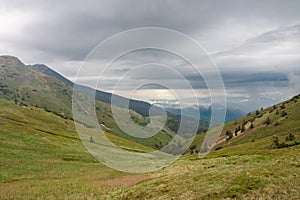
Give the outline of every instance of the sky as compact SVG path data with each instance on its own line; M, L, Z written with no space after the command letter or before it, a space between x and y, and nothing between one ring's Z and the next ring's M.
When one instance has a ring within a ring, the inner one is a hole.
M0 22L3 26L0 30L0 54L5 54L17 56L26 64L43 63L74 81L79 68L85 59L98 44L115 34L134 28L151 27L160 27L178 31L192 38L204 48L208 55L217 66L222 76L225 86L228 105L241 109L247 112L282 101L300 92L300 0L281 1L273 0L251 1L190 1L128 0L116 1L112 0L76 1L40 1L26 0L22 1L6 0L0 0ZM183 94L187 100L192 94L175 75L173 76L166 70L153 70L156 66L149 66L148 70L136 70L128 75L126 73L136 66L151 63L161 63L178 69L192 85L201 105L210 104L209 95L204 81L195 74L188 62L179 57L168 52L148 49L129 53L115 61L105 75L103 84L97 88L123 95L145 100L156 103L167 103L176 105L172 91L157 85L145 86L134 92L130 91L139 80L153 80L168 79L173 88L173 92ZM81 78L83 82L88 85L99 77L91 74ZM115 91L113 86L123 77L122 87ZM174 45L180 49L187 49L184 44L174 41ZM100 64L105 64L107 60L99 60Z

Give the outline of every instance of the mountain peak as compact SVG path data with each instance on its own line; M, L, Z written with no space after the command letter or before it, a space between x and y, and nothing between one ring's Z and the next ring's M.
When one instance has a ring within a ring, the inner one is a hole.
M0 62L2 67L11 66L17 66L24 65L17 57L8 55L3 55L1 56L0 57Z

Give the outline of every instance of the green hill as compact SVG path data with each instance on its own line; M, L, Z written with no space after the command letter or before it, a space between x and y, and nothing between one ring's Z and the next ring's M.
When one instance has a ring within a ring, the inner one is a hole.
M172 165L156 172L144 174L132 174L120 172L108 168L97 162L84 148L79 140L72 121L68 119L64 119L59 116L40 108L15 104L11 101L5 100L0 100L0 146L1 150L0 163L0 199L231 199L295 199L299 198L300 166L300 149L299 145L292 145L280 148L272 148L274 136L279 137L280 143L284 142L290 144L294 143L285 139L292 132L295 137L295 141L299 141L299 101L296 96L294 99L284 103L288 118L276 115L276 110L270 112L271 107L259 112L264 115L257 118L256 130L246 129L245 133L218 145L224 147L214 151L203 159L199 159L195 154L183 157ZM133 151L146 152L152 149L134 142L123 139L112 134L106 133L109 138L120 147ZM257 114L253 114L230 124L226 124L224 131L233 128L244 120L252 118ZM272 123L268 125L263 123L268 115ZM280 125L271 124L280 119ZM283 103L277 106L280 110Z
M201 159L194 153L197 149L199 150L205 134L197 135L194 142L193 154L191 155L191 151L185 156L171 166L158 172L155 179L148 180L128 188L114 198L127 199L160 199L299 199L300 193L300 94L289 100L273 106L263 109L230 123L225 124L221 137L216 147L205 158ZM228 133L229 130L232 134Z
M103 198L111 192L115 190L148 178L148 176L130 175L110 169L101 164L92 156L85 149L77 135L73 121L68 119L64 119L52 113L44 111L43 109L29 106L20 106L6 100L0 100L0 162L0 199L62 199ZM108 138L121 148L131 151L146 152L151 150L151 149L134 142L126 140L106 132ZM126 182L117 180L129 180Z
M262 151L289 147L300 144L300 94L291 98L291 99L273 106L264 109L262 108L253 113L249 113L248 115L233 122L226 124L222 133L222 135L215 149L217 149L216 154L226 154L226 152L233 152L230 154L249 154L258 153ZM231 139L225 134L230 131L233 137ZM280 144L275 144L277 139Z
M298 143L300 139L300 95L296 95L291 99L264 109L262 108L253 113L250 113L246 116L225 124L219 140L215 146L213 155L226 155L227 150L231 154L249 154L274 148L274 139L278 138L279 142L282 146L279 145L278 148L291 146ZM188 151L187 154L195 153L200 151L205 134L195 135L195 138L191 146L193 146L192 151ZM294 135L299 140L286 141L286 139L290 134Z
M0 99L5 99L13 101L16 104L24 106L34 106L39 108L43 108L46 112L51 112L65 119L72 119L72 94L73 92L72 83L62 76L45 66L41 65L25 66L18 58L11 56L0 56ZM108 102L113 94L97 91L96 98L102 100L95 103L98 121L110 130L108 131L117 136L157 149L168 143L174 135L178 128L179 121L180 116L175 116L169 113L166 126L159 133L152 137L146 139L133 137L123 132L117 125L112 115L111 106ZM149 117L136 113L142 110L144 112L150 109L150 104L143 102L134 100L130 100L131 116L138 125L146 125L149 121ZM200 132L207 129L208 123L204 123L204 121L200 121L198 132ZM79 89L83 94L90 93L93 89L83 86ZM79 122L86 125L88 125L86 121ZM123 100L123 97L117 96L118 99Z
M274 106L259 110L235 121L225 124L222 134L215 148L205 158L198 158L198 153L205 134L196 135L191 149L182 157L170 166L155 172L143 174L132 174L116 171L103 165L87 152L79 139L72 119L70 102L71 90L68 85L54 78L31 69L25 66L16 58L1 56L0 61L0 167L0 199L299 199L300 191L300 95ZM179 124L179 117L168 117L169 126L156 136L145 140L133 138L119 130L111 115L111 105L98 101L96 105L98 120L111 130L106 130L106 136L119 147L129 151L140 152L152 151L159 142L167 143ZM149 119L131 110L132 119L137 123L142 125L148 123ZM92 130L82 123L82 128L88 132Z

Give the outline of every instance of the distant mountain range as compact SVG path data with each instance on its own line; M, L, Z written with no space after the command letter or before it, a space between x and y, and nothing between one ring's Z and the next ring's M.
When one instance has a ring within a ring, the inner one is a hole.
M175 115L181 115L181 113L185 113L186 116L193 117L197 119L206 120L211 120L211 113L212 105L207 108L203 107L198 107L200 114L200 116L195 115L197 108L193 107L187 107L183 110L176 108L169 107L165 107L166 111ZM60 74L43 64L37 64L33 65L26 65L36 71L46 74L59 80L72 87L73 87L74 83ZM149 103L142 101L130 99L129 102L129 108L142 115L143 116L149 116L149 110L152 105ZM95 98L100 101L105 102L110 104L112 95L118 98L122 102L123 102L129 99L123 97L103 91L95 90ZM247 114L241 110L227 107L226 112L225 122L229 122L239 118ZM224 112L224 108L216 105L214 105L218 107L219 112ZM87 92L93 92L94 90L88 87L86 87ZM216 120L218 121L222 121L219 116ZM159 111L156 113L160 113Z
M171 113L176 115L180 115L183 113L188 116L203 120L210 120L211 118L212 108L212 104L211 106L207 107L208 108L202 107L186 107L182 109L174 108L166 108L167 111ZM226 109L225 122L229 122L239 118L243 116L245 116L246 113L238 109L229 108L227 107ZM213 105L214 106L216 107L217 113L223 113L225 108L218 105ZM218 122L223 121L223 119L221 119L221 115L217 115L215 121Z

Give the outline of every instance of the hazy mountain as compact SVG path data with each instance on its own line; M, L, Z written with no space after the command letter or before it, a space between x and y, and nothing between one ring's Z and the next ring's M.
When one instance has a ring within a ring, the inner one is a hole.
M199 119L204 120L210 120L211 118L212 106L208 106L210 107L198 107L198 112L196 107L186 107L182 109L174 108L169 108L165 109L169 112L176 115L181 115L181 113L185 113L185 115ZM238 109L228 108L227 106L226 111L225 122L229 122L239 118L245 115L246 113ZM224 112L224 108L220 106L216 105L215 104L217 112ZM219 117L222 115L218 116L217 115L216 121L221 121L223 120Z

